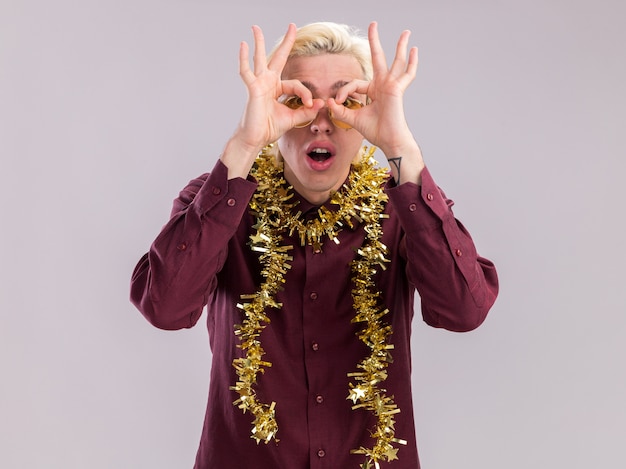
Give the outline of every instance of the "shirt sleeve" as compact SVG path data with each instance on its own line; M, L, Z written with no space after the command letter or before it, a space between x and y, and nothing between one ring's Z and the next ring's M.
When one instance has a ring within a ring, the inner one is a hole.
M407 260L407 275L420 294L422 314L425 322L432 326L460 332L474 329L482 323L498 294L498 278L494 264L487 259L479 256L470 234L452 212L453 203L435 183L426 167L421 174L421 185L407 183L388 189L388 195L404 231L404 238L401 243Z
M236 231L256 188L256 182L239 178L228 180L226 167L219 159L212 172L190 181L174 201L169 222L164 226L146 254L139 261L132 274L130 294L131 301L152 324L163 329L178 329L192 327L198 320L211 292L216 286L216 275L222 267L227 254L228 242Z

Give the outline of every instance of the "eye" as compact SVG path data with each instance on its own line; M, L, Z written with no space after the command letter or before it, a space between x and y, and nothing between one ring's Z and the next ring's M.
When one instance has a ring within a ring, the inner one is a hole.
M297 109L303 106L303 102L301 98L298 96L294 95L287 98L282 103L291 109Z
M353 110L358 109L363 107L363 103L353 98L349 97L341 104L346 107Z

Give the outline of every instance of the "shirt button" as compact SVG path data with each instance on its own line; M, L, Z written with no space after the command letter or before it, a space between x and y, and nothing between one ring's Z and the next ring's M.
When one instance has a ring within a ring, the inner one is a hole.
M323 396L321 395L317 395L316 397L316 401L318 404L322 404L324 400Z
M318 457L322 458L326 455L324 450L323 449L319 449L317 453Z
M212 191L214 195L219 195L221 192L221 188L217 187L214 187Z
M310 295L310 299L312 300L316 300L318 298L318 294L316 292L312 292Z
M409 206L409 210L412 212L413 212L417 209L417 205L415 203L411 203Z
M182 251L186 250L187 246L186 243L181 243L177 245L177 249L181 251Z
M315 342L314 341L311 345L312 350L314 351L318 351L319 349L319 344Z
M462 255L462 251L460 249L456 249L455 253L457 257L461 257Z
M428 193L427 196L427 200L431 201L435 198L434 197L432 193Z
M231 207L235 206L236 203L235 199L231 198L227 200L227 205Z

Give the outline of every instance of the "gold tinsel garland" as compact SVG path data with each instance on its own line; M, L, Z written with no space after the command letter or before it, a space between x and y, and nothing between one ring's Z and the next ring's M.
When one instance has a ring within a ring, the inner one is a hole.
M284 233L297 234L302 246L309 245L316 250L321 250L325 236L339 244L338 235L344 224L353 227L355 221L364 224L365 239L351 264L353 287L352 293L355 316L351 322L364 323L358 338L369 347L370 354L357 364L358 371L347 374L355 383L350 382L348 399L353 401L353 410L364 408L372 412L377 418L377 425L370 433L377 443L371 448L361 447L350 452L367 456L361 469L379 468L379 460L393 461L398 450L391 443L406 444L406 441L395 438L395 416L400 410L379 385L385 381L393 347L388 341L393 329L380 319L389 312L382 308L380 295L373 280L378 268L385 269L387 247L381 242L382 233L381 220L385 217L384 206L388 199L382 188L388 176L385 169L378 167L373 155L375 148L363 152L361 160L355 163L343 190L331 193L330 203L339 207L335 212L322 206L318 211L318 218L307 222L300 220L301 213L294 210L298 202L291 202L293 195L283 176L281 165L275 161L270 146L260 153L251 172L258 182L258 187L249 205L256 218L255 233L249 237L251 249L259 253L264 281L256 293L242 296L244 303L236 305L244 311L245 319L234 329L246 356L232 360L239 379L232 388L240 397L233 403L244 412L250 411L254 417L251 438L267 443L276 437L278 429L275 413L275 401L269 404L258 401L255 389L258 374L263 373L272 363L262 359L265 353L260 340L261 331L271 322L265 313L268 308L279 309L283 306L274 299L285 282L284 277L290 267L292 246L282 244Z

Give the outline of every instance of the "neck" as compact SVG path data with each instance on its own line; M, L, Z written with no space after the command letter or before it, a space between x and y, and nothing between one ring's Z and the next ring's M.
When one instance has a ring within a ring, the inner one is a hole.
M339 177L333 185L329 185L329 183L321 182L317 184L315 182L311 183L308 187L300 181L286 163L284 163L284 178L294 189L298 194L309 202L314 205L322 205L330 199L332 193L339 190L346 180L350 171L350 167L348 167L343 175Z

